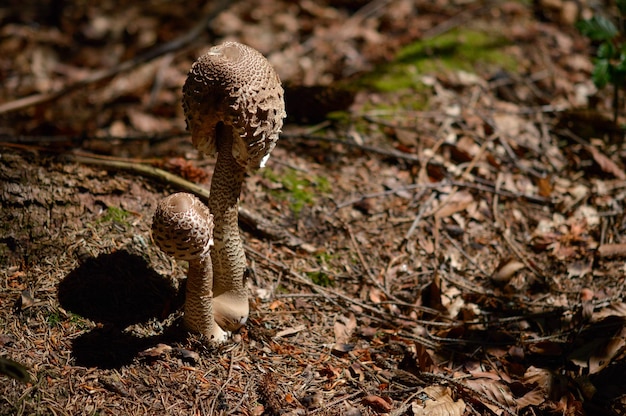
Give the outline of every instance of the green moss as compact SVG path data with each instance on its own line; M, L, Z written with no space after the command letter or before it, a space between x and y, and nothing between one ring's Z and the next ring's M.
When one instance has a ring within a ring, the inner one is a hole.
M118 207L108 206L105 214L100 218L98 222L102 223L103 222L110 222L108 221L116 222L120 224L127 224L127 219L130 215L130 213Z
M68 311L66 316L60 311L56 310L51 312L47 317L46 321L50 327L55 327L60 325L64 322L68 322L70 324L74 327L81 330L88 329L92 327L89 321L79 315L69 312Z
M327 114L326 113L326 118L331 121L338 123L350 122L351 118L351 113L347 111L334 111Z
M263 176L273 182L280 183L283 188L271 191L273 195L280 199L289 201L290 208L296 215L306 206L313 206L317 201L319 197L330 193L332 189L330 182L326 177L316 175L312 175L293 169L288 168L281 176L275 172L268 169L263 171Z
M326 287L331 287L335 285L334 279L329 275L323 271L315 271L311 272L307 272L306 274L309 279L315 284L319 286Z
M455 30L433 38L408 45L399 52L396 62L414 65L420 73L430 73L444 68L466 70L474 73L476 68L496 66L507 69L514 69L515 63L514 59L502 49L509 44L507 39L497 34L474 30Z
M280 284L276 287L275 292L277 294L286 294L291 292L288 288L281 284Z
M334 256L326 251L320 251L315 254L315 255L317 262L318 263L322 265L327 265L332 261L335 256Z
M427 88L421 81L421 76L425 74L432 74L445 70L462 70L475 73L500 68L511 70L515 69L516 63L513 57L503 49L510 43L503 36L485 31L469 29L457 29L433 38L415 42L404 47L397 55L395 60L380 67L360 80L361 85L367 86L382 92L393 92L409 89L418 92Z

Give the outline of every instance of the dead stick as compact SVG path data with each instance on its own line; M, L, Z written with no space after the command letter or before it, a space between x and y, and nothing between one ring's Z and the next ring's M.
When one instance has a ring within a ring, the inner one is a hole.
M280 137L292 140L312 140L322 142L335 143L357 148L370 153L381 154L379 155L405 160L419 164L421 162L419 158L413 155L401 152L394 149L384 149L366 145L359 144L353 141L323 136L306 134L302 134L282 133Z
M184 190L194 194L205 202L208 201L209 194L209 190L205 188L166 171L137 161L127 160L122 160L109 157L98 157L73 154L75 155L65 155L65 159L74 162L86 164L92 164L140 173L167 183L176 188ZM279 241L289 247L296 248L311 249L303 241L286 230L280 227L263 217L243 207L239 207L239 217L241 222L249 227L275 241Z
M365 200L392 195L399 192L420 189L438 189L447 186L453 186L473 189L498 195L509 198L517 199L522 198L530 202L545 205L551 204L551 199L543 197L497 189L492 185L484 185L468 182L454 181L444 180L444 181L433 183L426 183L412 184L397 188L375 193L365 194L357 198L336 204L336 209L340 209L352 205L359 203Z

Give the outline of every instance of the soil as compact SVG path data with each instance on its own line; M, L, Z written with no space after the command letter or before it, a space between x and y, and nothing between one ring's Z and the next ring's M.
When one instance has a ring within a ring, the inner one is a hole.
M592 14L585 2L342 1L132 2L122 0L91 3L69 1L11 2L0 9L0 204L0 414L110 415L378 415L626 415L626 305L623 292L626 281L626 156L621 113L614 122L611 89L597 90L592 81L594 45L580 35L573 23ZM234 39L257 48L273 63L286 87L288 119L267 167L247 177L241 197L240 221L247 259L251 313L247 325L218 346L182 329L181 319L187 263L167 257L151 240L151 219L159 199L175 191L193 192L206 202L214 160L198 153L190 143L180 103L182 85L193 60L210 45ZM599 8L610 16L615 10L604 4Z

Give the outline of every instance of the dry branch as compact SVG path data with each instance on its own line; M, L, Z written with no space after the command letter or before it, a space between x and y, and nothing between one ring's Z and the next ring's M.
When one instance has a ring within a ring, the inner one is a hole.
M135 161L122 159L89 155L72 155L68 154L63 157L67 160L85 164L97 165L139 173L166 183L175 188L189 192L197 196L206 203L209 196L209 190L205 188L159 168ZM244 225L266 237L292 248L300 248L308 251L312 249L309 245L283 228L273 223L264 217L241 206L239 209L240 220Z

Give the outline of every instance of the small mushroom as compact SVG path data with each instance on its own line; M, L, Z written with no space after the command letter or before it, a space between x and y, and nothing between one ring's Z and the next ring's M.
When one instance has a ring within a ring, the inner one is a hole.
M218 155L211 184L208 206L214 216L214 247L211 251L214 276L213 292L215 320L225 330L233 331L245 324L249 314L248 295L244 282L246 260L238 225L238 203L245 174L264 166L278 138L285 115L283 90L278 76L266 58L253 48L234 42L227 42L212 48L193 64L183 88L183 107L194 146L200 151L210 156Z
M153 239L161 250L179 260L187 260L189 265L186 287L186 294L184 306L184 325L191 331L206 335L210 340L221 342L227 338L227 333L216 325L213 314L213 274L210 253L213 242L212 234L213 230L213 217L207 207L196 197L187 193L175 193L163 199L159 202L153 218L152 229Z

